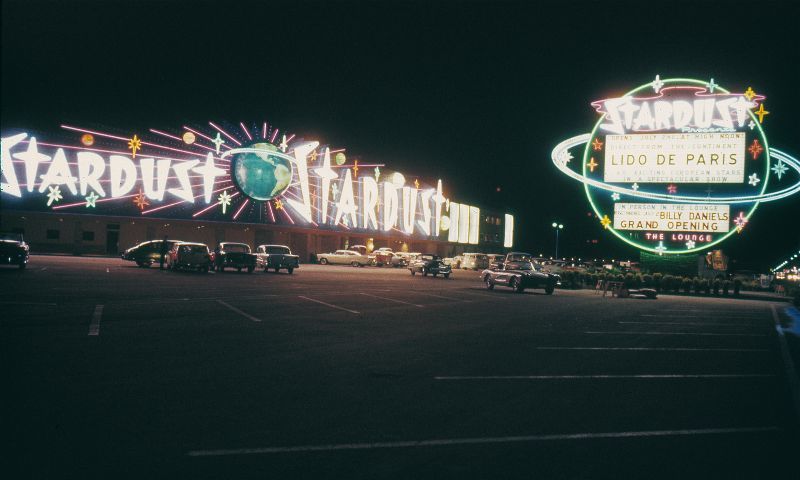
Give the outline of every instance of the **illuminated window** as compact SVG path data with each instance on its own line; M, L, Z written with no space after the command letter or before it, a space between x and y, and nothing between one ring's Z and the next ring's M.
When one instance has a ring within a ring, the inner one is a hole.
M506 214L505 213L505 233L503 246L510 249L513 245L514 218L512 215Z

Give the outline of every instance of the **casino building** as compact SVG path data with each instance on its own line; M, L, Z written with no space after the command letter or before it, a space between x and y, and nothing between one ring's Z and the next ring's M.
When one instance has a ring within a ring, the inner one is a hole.
M397 251L429 252L448 257L465 252L501 253L513 246L514 217L510 214L460 203L447 197L441 180L429 183L424 179L408 177L381 164L348 159L344 150L286 134L267 124L210 124L204 128L184 127L170 131L154 130L138 133L104 132L66 125L53 139L22 130L2 133L2 191L0 209L0 229L23 234L33 253L115 254L142 241L164 238L201 242L211 246L222 241L287 245L306 262L312 255L363 244L370 250L388 246Z

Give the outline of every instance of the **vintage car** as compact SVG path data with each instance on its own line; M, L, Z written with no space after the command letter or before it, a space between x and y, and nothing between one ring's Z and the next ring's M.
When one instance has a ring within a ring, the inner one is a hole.
M410 263L409 268L412 275L416 275L416 273L420 273L424 276L430 274L435 277L440 274L445 278L449 278L451 271L451 267L445 264L440 257L432 254L422 254Z
M380 267L387 265L392 266L392 261L395 255L392 249L388 247L382 247L369 254L370 264Z
M282 269L286 269L289 274L292 274L295 268L299 268L299 256L292 254L289 246L277 245L259 245L256 250L257 264L258 268L263 268L265 273L271 268L277 273Z
M478 253L464 253L462 256L462 260L460 266L461 269L481 270L490 267L488 258L486 254Z
M529 288L543 288L548 295L552 294L556 286L560 280L559 276L542 271L541 267L529 261L507 261L498 268L484 270L481 274L481 278L485 284L487 289L492 290L497 285L501 285L509 287L516 292L520 293Z
M200 271L206 273L212 266L208 247L204 244L188 242L178 242L173 245L167 256L167 268L174 271L182 269L188 269Z
M16 265L20 270L25 269L29 259L29 247L24 241L22 234L14 233L0 233L0 264L11 265Z
M240 273L242 269L246 269L248 273L252 273L256 269L257 259L256 255L252 253L249 245L243 243L229 242L220 242L214 252L214 265L216 270L220 272L224 272L225 268L236 268Z
M121 255L121 259L134 262L140 267L147 268L155 263L159 263L162 252L170 252L176 243L180 243L180 240L167 240L167 247L161 250L165 240L152 240L143 242L125 250Z
M320 254L317 255L319 263L323 265L330 264L348 264L357 267L362 267L369 264L370 261L367 255L359 253L360 252L349 250L338 250L332 253Z

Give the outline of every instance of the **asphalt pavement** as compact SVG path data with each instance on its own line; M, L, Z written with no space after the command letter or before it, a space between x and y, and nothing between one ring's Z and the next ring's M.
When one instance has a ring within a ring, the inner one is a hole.
M403 269L304 265L293 273L192 273L144 269L118 259L34 256L27 270L0 269L1 344L4 385L3 420L5 478L767 478L796 478L797 425L796 380L777 325L791 314L782 302L662 295L656 300L606 298L591 291L528 291L519 295L501 287L487 292L474 271L456 271L450 279L413 276Z

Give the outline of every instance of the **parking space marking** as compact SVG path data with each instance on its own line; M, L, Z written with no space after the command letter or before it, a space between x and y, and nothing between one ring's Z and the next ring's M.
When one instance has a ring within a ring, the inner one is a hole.
M456 298L439 295L422 292L414 291L415 294L443 299L454 301L465 302L470 302L470 300L458 299Z
M319 300L302 295L297 297L314 302L336 309L359 315L360 312L335 305Z
M234 312L238 314L255 322L261 322L261 319L255 317L221 300L218 299L217 302L222 305Z
M400 300L398 300L386 297L379 296L362 292L362 293L359 294L362 295L371 297L384 300L407 305L414 306L419 308L423 308L425 306L418 304L416 304Z
M99 328L103 310L105 305L96 305L89 327L88 336L99 336Z
M696 435L716 435L779 432L781 428L774 426L765 426L761 427L715 428L668 430L634 431L612 432L595 432L560 434L544 434L517 436L493 437L481 437L403 441L294 446L205 450L195 450L187 452L187 456L195 457L245 455L256 454L271 454L338 451L349 450L360 450L446 446L463 445L478 445L510 443L579 440L654 437L689 436Z
M800 385L792 358L789 352L788 345L782 328L779 319L775 305L771 305L772 314L778 336L779 344L785 372L790 389L792 397L796 418L800 420Z
M719 323L697 322L671 322L649 321L620 321L616 323L623 324L655 325L675 325L698 326L723 327L749 327L758 326L751 323Z
M770 350L766 349L734 348L700 348L678 347L535 347L536 350L560 350L613 351L675 351L682 352L687 351L710 352L716 351L725 352L766 352Z
M775 377L775 374L599 374L595 375L514 375L492 376L436 376L433 380L446 381L477 380L577 380L610 379L693 379L716 378L726 379L729 378L768 378Z
M57 306L57 303L32 302L24 302L6 301L2 301L1 300L0 305L25 305L48 306Z
M734 319L759 319L763 317L757 313L750 315L735 314L727 315L693 315L671 314L641 314L640 317L653 318L692 318L715 319L725 319L729 318Z
M639 332L635 331L585 331L584 334L596 334L619 335L675 335L698 336L734 336L757 337L765 337L767 334L745 333L726 333L694 332L671 332L649 331L643 331Z

